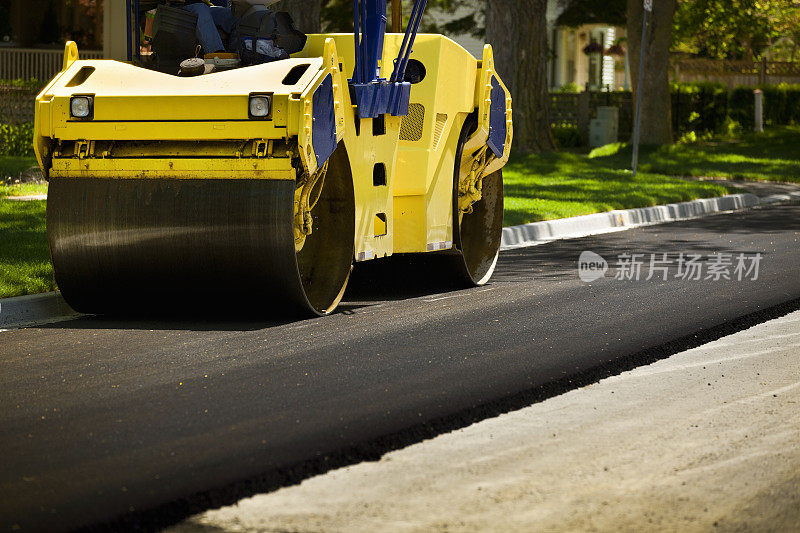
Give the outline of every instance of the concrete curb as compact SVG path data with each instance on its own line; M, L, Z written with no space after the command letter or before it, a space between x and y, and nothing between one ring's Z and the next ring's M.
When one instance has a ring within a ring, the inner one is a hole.
M503 229L501 250L538 245L555 240L576 238L645 226L692 219L713 214L790 201L800 201L800 191L786 194L778 194L759 199L755 194L740 194L653 207L621 210L509 227ZM61 296L59 291L42 294L0 299L0 329L15 328L65 320L83 316L71 308Z
M651 207L612 211L556 220L538 222L503 228L501 250L538 245L555 240L576 238L645 226L692 219L707 215L744 209L759 205L762 201L754 194L746 193ZM782 197L772 203L793 199L788 195L773 195Z
M82 316L72 309L61 296L59 291L47 293L0 299L0 329L22 327L29 325L58 321L76 317Z

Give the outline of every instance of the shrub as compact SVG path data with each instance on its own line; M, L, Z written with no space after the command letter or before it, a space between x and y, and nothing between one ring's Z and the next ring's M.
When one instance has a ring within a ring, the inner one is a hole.
M564 93L569 94L574 93L578 93L582 92L581 88L577 84L573 83L569 83L561 86L554 92L559 93Z
M697 82L693 83L671 83L673 131L677 138L688 132L702 133L718 131L728 116L728 96L726 87L719 83L705 82Z
M766 85L759 87L763 92L763 117L766 125L786 125L800 123L800 85L782 83L775 85ZM750 129L754 128L754 96L752 87L736 87L731 91L729 99L730 118L738 122L745 128Z
M786 125L800 123L800 85L795 85L782 83L777 85L768 85L761 87L764 95L764 119L766 124L771 125Z
M33 147L33 124L30 123L16 125L6 124L0 124L0 155L15 156L31 156L34 154Z
M737 87L732 89L729 95L729 115L730 119L737 122L747 129L753 130L754 124L754 104L753 87Z
M47 84L35 78L30 79L0 79L0 87L14 87L23 89L40 90Z
M719 133L724 137L729 138L735 138L739 136L743 133L743 128L740 122L733 120L729 115L726 119Z
M577 126L564 123L562 124L552 125L552 132L557 148L569 148L581 146L582 142L580 131Z

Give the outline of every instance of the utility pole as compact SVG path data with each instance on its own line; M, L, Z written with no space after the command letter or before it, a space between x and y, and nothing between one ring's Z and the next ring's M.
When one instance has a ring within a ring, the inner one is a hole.
M639 142L641 113L642 88L645 60L646 39L648 14L652 12L654 0L643 0L644 9L639 63L638 80L636 90L636 107L633 140L633 145L632 168L633 176L636 177L638 168Z

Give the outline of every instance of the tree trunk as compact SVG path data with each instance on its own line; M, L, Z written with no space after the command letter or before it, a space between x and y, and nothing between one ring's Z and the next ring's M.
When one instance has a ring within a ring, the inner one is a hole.
M496 0L487 2L486 23L487 42L492 43L497 71L509 89L513 98L514 128L514 148L527 154L553 150L555 146L551 130L550 111L550 101L547 79L547 67L548 49L546 16L547 0Z
M285 11L289 12L293 19L296 27L301 31L305 33L320 33L321 29L320 17L322 2L321 0L283 0L274 4L269 8L275 11Z
M653 0L653 11L648 14L648 25L644 68L640 131L640 144L672 144L671 97L669 87L669 52L671 41L673 18L676 7L676 0ZM627 18L628 54L633 88L634 108L639 88L638 79L644 8L642 0L627 0Z

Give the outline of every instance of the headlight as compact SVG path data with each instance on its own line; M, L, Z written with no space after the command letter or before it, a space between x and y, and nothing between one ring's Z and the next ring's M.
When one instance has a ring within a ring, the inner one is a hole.
M77 96L71 98L70 106L71 116L75 118L86 119L91 118L93 111L93 98L89 96Z
M266 118L270 115L271 107L271 96L265 95L256 95L249 98L249 118L263 119Z

